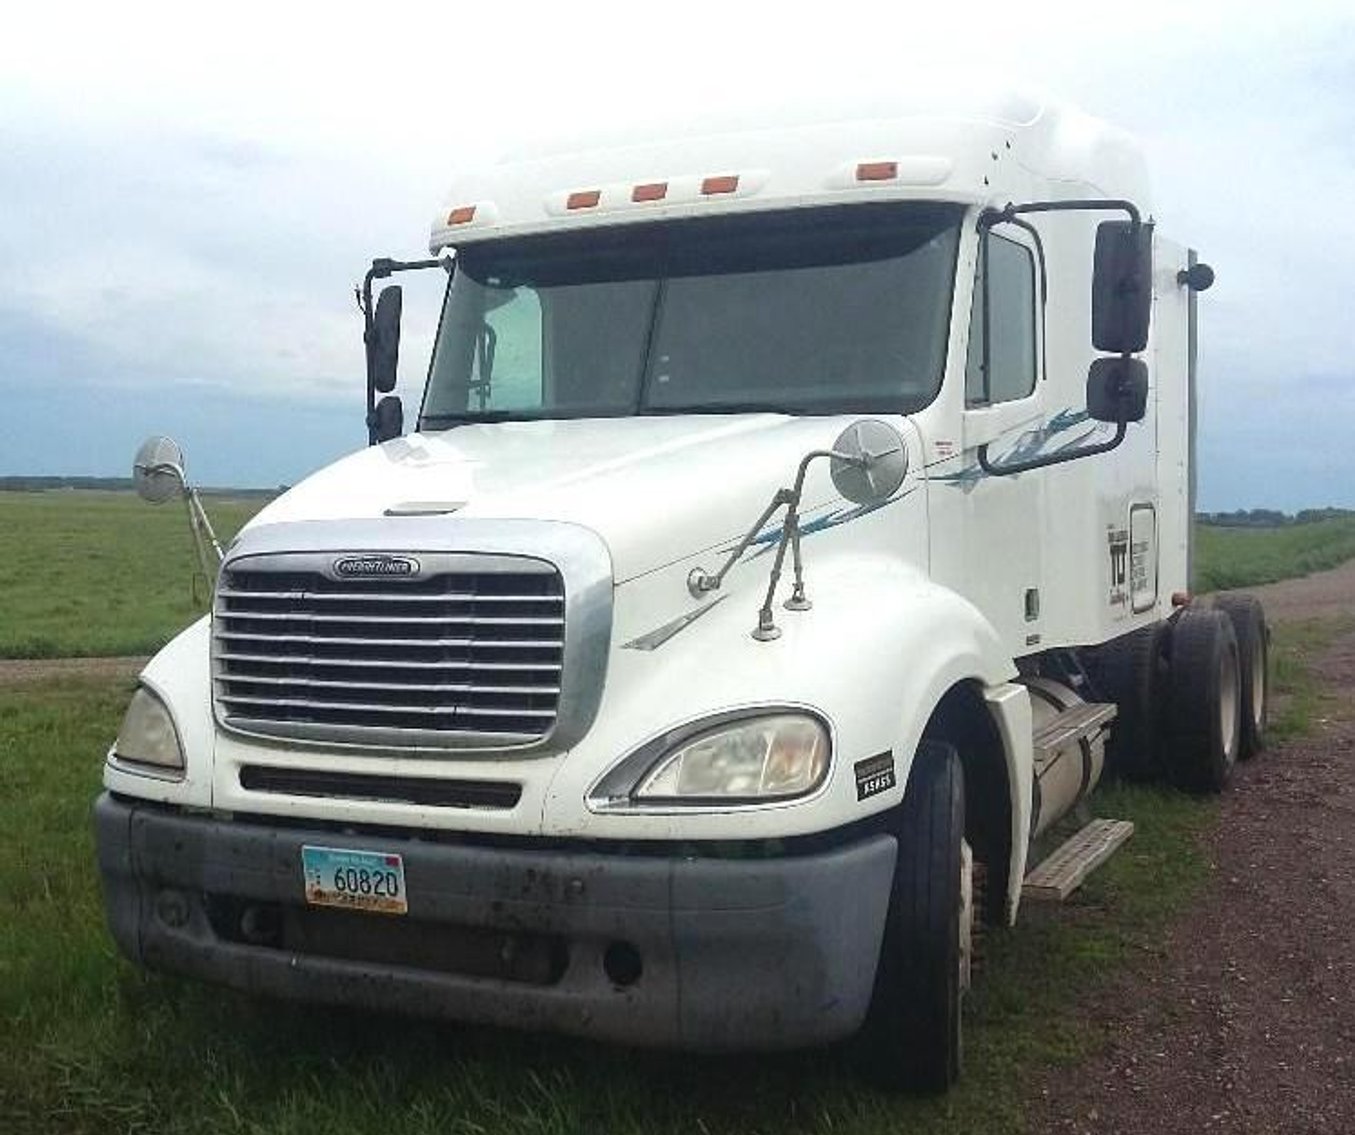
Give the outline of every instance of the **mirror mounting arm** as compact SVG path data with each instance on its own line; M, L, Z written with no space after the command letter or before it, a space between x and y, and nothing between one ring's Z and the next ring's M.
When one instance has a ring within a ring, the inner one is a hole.
M1123 211L1128 215L1131 224L1135 229L1142 224L1141 213L1134 203L1126 199L1067 199L1017 203L1010 202L1002 209L986 209L980 218L980 223L989 226L1006 221L1013 221L1020 214L1063 211Z
M979 216L980 230L986 230L1000 223L1014 223L1034 232L1033 227L1017 219L1023 214L1069 211L1101 211L1124 212L1129 219L1131 233L1136 235L1143 224L1140 210L1131 200L1106 198L1053 200L1018 203L1009 202L1003 209L987 208ZM992 476L1006 476L1106 453L1118 447L1126 437L1128 417L1119 417L1114 435L1106 441L1070 450L1008 463L992 462L988 456L989 445L979 446L978 461L983 472ZM1127 362L1132 358L1132 352L1121 352L1120 357Z
M437 258L414 261L402 261L387 257L374 258L359 287L354 289L364 321L363 339L366 361L366 422L368 427L369 445L378 444L376 421L376 394L371 347L373 335L373 318L372 285L374 280L385 279L398 272L418 270L445 265L443 259Z
M185 497L190 523L204 576L210 584L216 573L215 568L224 561L224 551L212 526L196 490L185 482ZM210 544L216 558L214 565L207 554L203 537Z
M780 488L749 530L714 575L697 566L688 576L688 590L695 599L720 588L727 574L746 552L775 511L783 505L786 509L764 598L758 613L758 624L751 634L757 641L770 641L780 637L781 631L775 624L772 607L784 564L787 549L791 549L794 577L793 591L785 606L792 611L808 610L811 605L805 593L801 552L799 508L809 465L816 459L828 458L847 466L868 470L877 455L844 452L836 449L812 450L801 459L792 486Z
M865 465L865 459L831 450L814 450L801 459L792 487L778 489L766 507L717 571L712 574L698 567L691 572L688 579L688 588L695 599L720 588L727 574L749 548L761 530L778 508L787 506L787 520L782 532L793 525L798 515L797 509L808 465L814 458L833 457L851 464Z
M994 476L1006 476L1106 453L1118 447L1126 437L1127 421L1122 419L1116 423L1116 433L1106 441L1083 447L1010 463L995 463L988 460L988 444L980 446L978 452L978 460L981 468L986 474Z

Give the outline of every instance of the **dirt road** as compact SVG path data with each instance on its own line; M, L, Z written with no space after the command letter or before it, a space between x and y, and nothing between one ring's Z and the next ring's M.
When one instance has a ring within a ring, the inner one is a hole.
M1225 797L1209 850L1214 872L1204 897L1167 935L1158 958L1118 977L1084 1009L1108 1033L1105 1049L1079 1067L1052 1072L1031 1101L1032 1132L1143 1133L1315 1133L1345 1135L1355 1132L1355 696L1355 633L1349 633L1312 661L1317 677L1332 693L1308 738L1276 747L1241 768ZM1355 564L1311 577L1255 589L1275 621L1355 615Z
M148 661L145 657L129 656L127 657L43 659L0 659L0 689L34 684L60 678L87 679L132 680Z
M1327 619L1355 616L1355 560L1338 567L1303 578L1245 589L1262 601L1271 622L1281 622L1312 619Z

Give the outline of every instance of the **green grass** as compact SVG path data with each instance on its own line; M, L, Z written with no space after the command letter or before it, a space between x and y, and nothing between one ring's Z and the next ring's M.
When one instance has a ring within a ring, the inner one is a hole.
M1199 525L1196 530L1196 563L1194 589L1201 592L1241 588L1303 575L1334 567L1355 557L1355 516L1267 529L1229 528Z
M0 807L0 992L0 1127L9 1132L199 1131L308 1133L507 1132L753 1133L1016 1132L1022 1129L1023 1095L1034 1071L1081 1054L1097 1037L1075 1013L1079 994L1122 963L1152 949L1163 921L1184 906L1206 875L1194 836L1212 822L1212 807L1171 793L1118 788L1102 796L1102 807L1139 824L1132 843L1069 904L1056 912L1027 907L1018 930L989 933L983 977L966 1005L967 1072L959 1088L943 1100L898 1100L869 1091L853 1076L849 1052L727 1058L632 1053L605 1046L260 1001L190 982L140 973L116 955L103 927L87 809L98 788L101 754L116 727L129 687L69 682L0 690L0 760L7 782Z
M151 653L205 610L206 586L193 576L199 571L184 507L175 502L154 508L128 493L65 490L33 493L0 493L0 594L3 598L3 616L0 620L0 657L41 657ZM205 505L223 544L262 505L258 500L245 502L208 498Z
M1274 628L1270 651L1272 688L1271 714L1268 735L1273 743L1304 736L1310 731L1313 720L1318 714L1327 712L1341 703L1339 695L1323 686L1311 668L1311 659L1341 635L1355 630L1355 617L1330 620L1311 620L1283 624Z

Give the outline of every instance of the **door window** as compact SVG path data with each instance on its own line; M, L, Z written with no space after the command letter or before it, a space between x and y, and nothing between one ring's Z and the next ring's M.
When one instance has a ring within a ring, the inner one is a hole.
M966 402L970 405L986 405L1021 399L1033 393L1037 373L1035 264L1031 251L1023 245L988 231L980 256L971 309L966 378ZM984 272L990 278L987 291L989 348L986 374L984 364Z

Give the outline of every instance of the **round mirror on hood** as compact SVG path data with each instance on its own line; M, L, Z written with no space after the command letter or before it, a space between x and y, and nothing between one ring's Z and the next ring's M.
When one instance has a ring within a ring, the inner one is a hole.
M903 438L893 427L879 420L863 419L852 424L838 438L833 446L834 456L831 462L831 477L838 492L854 504L872 504L886 500L894 494L902 484L908 469L907 449Z
M132 472L135 490L142 499L153 504L160 504L181 494L185 487L183 467L184 461L182 450L172 439L161 436L153 436L145 441L139 449L134 459Z

